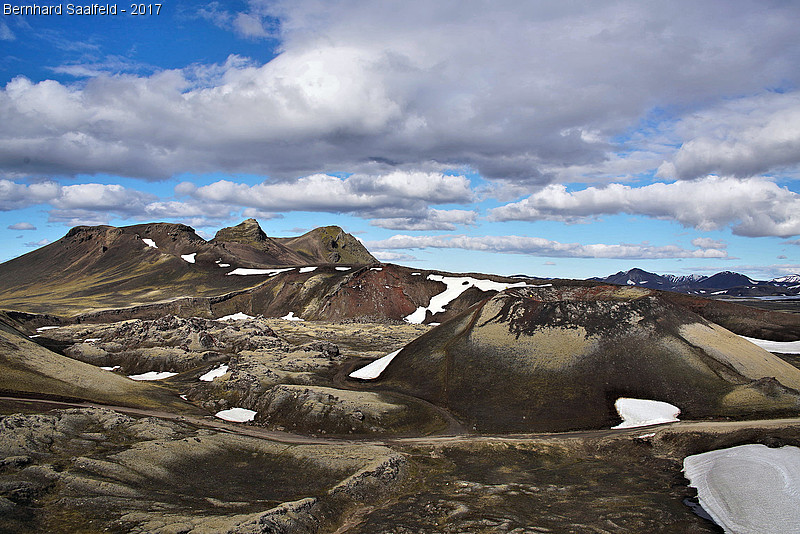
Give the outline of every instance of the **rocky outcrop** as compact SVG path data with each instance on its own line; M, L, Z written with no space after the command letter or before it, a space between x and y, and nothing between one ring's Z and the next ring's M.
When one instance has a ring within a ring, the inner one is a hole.
M287 344L276 336L263 319L256 318L236 321L216 321L198 318L184 318L168 315L155 320L132 320L109 324L88 324L72 325L44 332L47 337L65 343L73 343L64 349L65 355L98 366L119 366L122 372L129 374L157 371L181 372L218 361L226 360L235 354L245 351L257 351L275 349L286 350Z
M188 423L169 422L153 418L135 418L107 410L93 409L73 409L38 415L15 415L0 417L0 531L21 533L99 531L108 530L149 533L266 532L328 532L346 511L357 504L374 503L398 486L406 474L406 459L384 447L364 445L298 445L291 447L270 441L199 429Z

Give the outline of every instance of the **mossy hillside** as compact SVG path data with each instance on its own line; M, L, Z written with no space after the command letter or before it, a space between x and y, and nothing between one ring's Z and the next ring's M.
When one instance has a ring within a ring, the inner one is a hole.
M510 290L491 298L415 340L401 351L371 388L384 387L415 395L447 408L471 427L486 432L551 431L609 427L620 422L613 405L619 396L665 401L680 407L686 419L724 416L779 415L800 411L800 396L795 388L800 372L770 354L661 299L656 291L607 288L527 288ZM680 328L703 332L702 344L696 336L685 337ZM760 379L778 374L778 384L755 383Z

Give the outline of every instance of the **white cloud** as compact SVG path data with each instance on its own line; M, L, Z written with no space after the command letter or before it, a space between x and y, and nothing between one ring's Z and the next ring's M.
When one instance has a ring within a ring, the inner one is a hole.
M419 261L418 258L408 254L388 251L376 251L372 254L380 261L386 262L409 261Z
M428 248L459 249L485 252L519 254L550 257L595 258L638 259L697 258L727 258L727 254L724 250L712 249L702 249L688 250L674 245L662 246L654 246L647 244L595 244L563 243L542 238L525 236L482 236L478 237L459 235L437 236L418 236L397 235L385 240L367 242L366 245L369 250L424 249Z
M38 248L42 246L46 245L50 243L48 239L42 239L42 240L35 242L27 242L24 244L26 247L33 248Z
M37 228L33 224L26 222L20 222L8 226L7 228L11 230L17 230L21 231L36 230Z
M691 241L692 245L699 248L708 249L726 249L728 245L724 241L720 240L716 240L709 238L702 237L700 238L696 238Z
M731 226L735 234L746 236L790 236L800 234L800 195L763 178L738 179L727 177L710 176L696 181L680 181L672 183L656 183L638 188L620 184L611 184L601 188L591 187L569 193L564 185L549 185L526 199L490 210L490 217L496 220L555 220L567 222L584 222L601 216L623 213L677 221L683 225L705 231Z
M12 41L16 39L15 35L5 22L0 20L0 41Z
M474 225L477 217L477 212L466 210L448 210L428 209L416 216L412 217L379 218L370 220L370 225L388 229L410 231L423 231L442 230L451 231L456 229L456 225Z
M375 173L391 168L429 170L470 165L488 179L537 184L641 172L660 155L647 138L632 148L619 139L629 137L651 110L686 110L687 116L772 87L796 87L800 79L795 60L800 49L794 22L800 18L800 4L738 1L734 9L726 2L573 2L562 4L532 2L469 0L457 4L416 0L386 2L296 0L281 2L250 1L239 14L220 3L206 4L198 13L215 24L249 37L278 36L280 54L264 65L230 63L147 74L99 75L78 86L17 78L0 91L0 171L46 176L106 173L160 180L183 172L249 172L280 178L339 171ZM685 135L684 148L673 161L681 175L703 171L698 161L714 147L717 166L732 175L797 163L796 139L789 134L787 149L780 149L780 130L793 131L794 114L773 113L763 105L741 135L731 137L734 156L728 157L711 124L697 140ZM216 73L198 82L197 70ZM709 114L711 120L723 120L722 114Z
M667 178L694 178L711 173L745 177L795 166L800 163L800 92L768 93L749 98L733 100L716 107L689 115L678 122L674 127L674 133L683 142L676 154L659 167L659 176Z
M379 226L396 225L440 226L452 228L454 224L472 224L476 214L463 210L438 210L429 208L429 204L462 203L470 202L474 197L468 178L437 173L404 172L397 171L383 175L367 175L357 174L344 178L320 174L300 178L292 182L266 182L255 185L250 185L223 180L200 187L185 182L176 186L176 193L190 196L197 200L250 208L272 212L301 211L319 211L335 213L353 213L363 217L376 217Z

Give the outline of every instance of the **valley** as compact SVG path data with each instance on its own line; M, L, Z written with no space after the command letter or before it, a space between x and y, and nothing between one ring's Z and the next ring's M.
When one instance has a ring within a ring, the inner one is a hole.
M741 445L800 446L800 364L795 354L771 353L759 346L766 339L790 350L800 338L800 315L629 284L427 271L376 261L354 238L331 226L295 238L271 239L250 219L206 242L187 227L157 223L121 228L79 227L59 241L0 266L0 532L408 532L720 532L718 526L694 513L698 495L681 473L686 456ZM647 399L677 406L680 421L653 426L614 429L622 420L615 404L619 398ZM358 372L382 358L384 365L368 373Z

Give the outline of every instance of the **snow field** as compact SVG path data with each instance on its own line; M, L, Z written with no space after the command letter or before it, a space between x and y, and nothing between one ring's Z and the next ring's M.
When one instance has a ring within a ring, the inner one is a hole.
M447 287L443 292L432 297L428 306L424 307L421 306L411 314L405 317L406 321L413 324L420 324L424 321L427 310L433 314L444 312L446 306L468 289L472 287L476 287L482 291L502 291L509 288L527 286L526 282L510 283L502 283L489 280L482 280L469 277L448 277L432 274L427 277L428 280L439 281L445 283Z
M378 378L394 358L402 349L400 349L382 357L359 369L349 374L349 377L365 380L370 380Z
M255 318L241 312L237 312L237 313L221 317L215 320L218 321L234 321L252 319Z
M153 381L165 379L179 374L174 372L158 372L152 371L146 373L135 375L129 375L128 378L138 381Z
M222 364L217 367L211 370L199 377L199 380L209 382L213 381L215 378L220 377L224 375L228 372L228 364Z
M158 248L154 241L150 239L146 238L143 238L142 241L148 246L152 248Z
M725 532L756 534L789 533L800 533L800 448L789 446L771 448L758 444L750 444L689 456L684 459L683 470L692 487L697 489L700 504Z
M752 338L741 336L746 340L770 352L775 352L787 354L800 354L800 341L782 342Z
M680 409L675 406L665 402L641 399L623 398L619 398L615 403L615 407L623 422L613 428L617 429L639 427L674 422L679 420Z
M294 270L294 266L289 268L275 269L260 269L242 268L238 268L226 274L229 275L260 275L267 274L270 276L274 276L283 272Z
M215 414L215 416L226 421L237 422L248 422L253 421L257 412L248 409L240 408L230 408L232 409L223 410Z
M291 321L305 321L302 318L294 316L294 312L290 312L285 316L279 318L281 319Z

